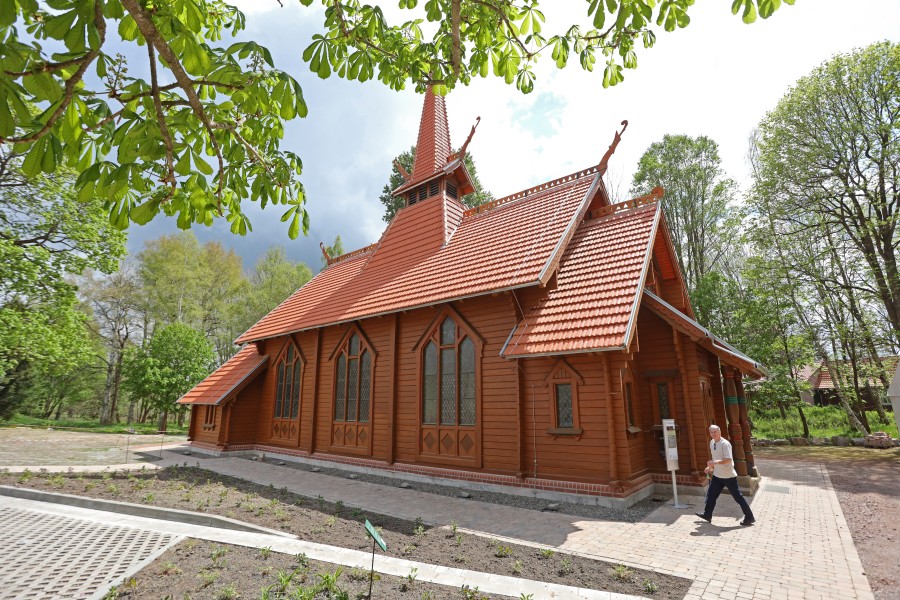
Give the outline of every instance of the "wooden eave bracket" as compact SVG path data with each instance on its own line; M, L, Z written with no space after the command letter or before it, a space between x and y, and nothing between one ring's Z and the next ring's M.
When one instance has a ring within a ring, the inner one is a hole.
M480 123L481 117L477 115L475 124L473 125L469 134L466 140L457 154L461 161L464 158L467 148L473 137L477 128Z

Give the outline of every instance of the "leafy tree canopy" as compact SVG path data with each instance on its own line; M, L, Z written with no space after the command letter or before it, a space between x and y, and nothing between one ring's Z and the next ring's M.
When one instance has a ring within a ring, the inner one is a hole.
M232 305L232 320L234 325L230 342L232 341L310 280L313 276L311 269L305 263L289 261L283 246L273 246L257 262L250 276L250 285L246 286L238 301ZM338 237L335 243L340 243Z
M64 164L78 172L79 199L86 202L99 198L117 228L146 223L161 213L175 218L182 229L226 217L233 233L244 234L252 227L240 204L246 199L288 207L282 216L291 239L308 230L299 156L280 147L285 121L306 116L307 109L299 82L275 67L269 50L252 41L221 42L245 28L245 15L222 0L4 0L0 7L0 141L15 143L15 151L25 155L23 169L27 176L54 172ZM432 84L441 94L478 76L496 75L526 93L534 88L533 64L546 53L560 69L575 60L588 72L601 62L604 87L622 82L623 70L637 67L637 47L653 47L658 28L670 31L687 26L692 0L585 0L585 20L553 33L544 30L545 17L534 0L399 0L410 19L390 25L381 7L353 1L325 0L323 29L303 52L303 59L322 79L333 75L360 82L376 78L396 90L412 82L419 91ZM146 56L147 77L134 76L122 55L111 55L107 43L113 37L139 47ZM731 10L746 22L772 15L782 0L733 0ZM436 24L431 35L423 30L425 22Z
M124 364L124 383L126 390L150 402L160 411L169 411L175 409L177 400L211 372L215 359L214 347L201 333L182 323L174 323L161 328L143 348L133 348L128 351Z
M845 263L863 265L867 271L858 284L842 284L842 293L858 293L878 299L890 324L894 344L900 343L900 265L896 253L900 215L900 44L884 42L848 54L836 56L799 81L761 122L758 143L759 168L755 176L753 199L760 212L771 216L783 235L792 238L814 228L820 240L845 238L853 253ZM837 243L827 240L832 248Z
M67 274L79 275L88 267L108 273L114 271L125 252L125 235L111 228L101 207L94 203L83 204L77 200L74 190L74 174L65 167L50 175L25 176L21 169L22 157L13 153L8 145L0 145L0 299L7 300L13 297L35 300L59 294L70 295L72 288L64 279Z
M396 166L398 162L408 173L412 172L415 155L416 147L412 146L409 150L402 153L396 157L388 182L384 187L379 199L385 207L383 220L389 223L397 212L405 206L406 198L393 196L391 192L403 184L405 180ZM478 178L477 171L471 153L467 152L464 156L464 164L475 186L475 191L465 196L461 199L466 206L474 207L493 200L493 195L483 188Z
M692 299L704 276L720 267L733 242L736 227L731 206L736 186L723 172L717 142L705 136L665 135L661 141L653 143L641 157L633 180L631 192L634 196L648 193L654 187L661 186L666 190L663 205L678 259Z
M21 170L22 157L14 153L8 145L0 144L0 395L11 412L14 397L16 404L25 396L35 368L44 373L50 364L64 369L88 362L94 354L85 325L87 317L77 304L74 286L67 280L89 268L113 272L125 250L125 235L110 228L103 208L93 202L83 206L77 199L73 190L74 175L68 169L62 169L50 175L26 177Z

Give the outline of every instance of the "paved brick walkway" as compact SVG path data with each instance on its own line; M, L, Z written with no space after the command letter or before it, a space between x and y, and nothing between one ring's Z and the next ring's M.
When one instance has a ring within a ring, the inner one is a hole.
M686 600L733 600L737 598L782 599L874 599L825 467L810 463L796 464L771 460L759 465L765 477L760 492L750 501L759 524L748 528L739 527L740 510L727 494L721 497L712 524L701 522L692 515L699 507L684 509L662 507L637 524L614 523L488 504L340 478L236 458L207 458L200 464L209 470L302 493L409 519L419 517L436 525L456 521L461 528L523 542L550 546L586 555L695 579ZM185 456L166 452L169 463L183 464Z

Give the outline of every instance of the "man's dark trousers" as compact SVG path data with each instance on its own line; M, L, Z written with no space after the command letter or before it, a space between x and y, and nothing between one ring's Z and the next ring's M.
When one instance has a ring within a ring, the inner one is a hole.
M745 517L753 522L755 518L746 500L743 496L738 486L737 477L727 478L720 478L713 476L708 487L704 515L711 519L718 498L724 488L727 487L732 496L741 508Z

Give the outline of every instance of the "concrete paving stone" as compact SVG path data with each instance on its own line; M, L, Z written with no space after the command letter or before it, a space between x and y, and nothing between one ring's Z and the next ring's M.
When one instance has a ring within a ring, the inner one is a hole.
M0 571L0 598L85 598L100 590L105 590L115 581L132 572L134 567L151 561L182 539L176 536L115 526L91 523L58 515L50 516L16 507L0 505L0 554L3 558L3 565Z

